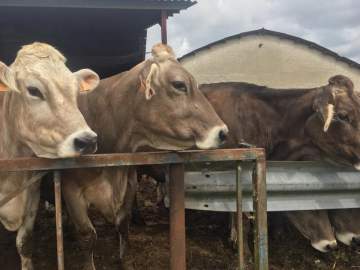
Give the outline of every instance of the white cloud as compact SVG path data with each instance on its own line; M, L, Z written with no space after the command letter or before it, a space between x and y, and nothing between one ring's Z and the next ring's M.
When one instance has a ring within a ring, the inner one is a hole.
M176 53L180 56L197 48L222 38L239 33L264 27L268 29L283 32L313 41L338 53L360 62L360 0L291 0L199 0L198 4L168 19L168 36L169 44L173 46ZM160 40L160 27L156 26L148 30L148 50L151 45Z

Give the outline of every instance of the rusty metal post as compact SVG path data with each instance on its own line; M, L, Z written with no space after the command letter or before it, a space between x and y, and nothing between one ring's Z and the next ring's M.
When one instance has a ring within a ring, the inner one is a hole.
M167 11L165 10L161 10L161 39L163 44L167 44Z
M242 187L240 173L241 175L241 169L240 162L237 163L236 174L236 182L237 202L237 229L238 249L238 260L239 270L243 270L245 269L244 258L244 245L243 240L244 242L243 235L243 222L242 201Z
M58 270L64 270L64 257L63 240L62 219L62 211L61 190L61 175L59 171L54 172L54 183L55 199L56 221L56 228L57 248L57 252Z
M255 270L268 270L268 244L267 221L267 205L266 182L266 165L265 156L259 156L256 162L256 166L255 170L253 174L253 204L255 220L254 247L255 266Z
M184 164L171 164L170 167L170 270L186 270L186 259L185 236L185 213L184 178Z

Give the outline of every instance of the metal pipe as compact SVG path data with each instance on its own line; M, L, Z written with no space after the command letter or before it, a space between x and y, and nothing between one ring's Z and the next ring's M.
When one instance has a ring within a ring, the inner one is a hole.
M185 270L186 266L185 227L185 213L184 178L184 164L174 164L170 166L170 270Z
M206 150L193 150L174 152L158 152L136 153L108 154L86 155L75 158L59 159L53 159L37 158L33 157L29 158L4 159L0 159L0 171L28 171L68 169L78 168L107 167L142 165L169 164L187 163L198 162L246 160L254 160L263 155L264 151L260 148L253 148L251 149L228 149Z
M56 221L56 228L57 248L57 252L58 270L64 270L64 257L63 240L62 219L62 211L61 190L61 176L59 171L54 172L54 183L55 199Z
M163 44L167 44L167 11L165 10L161 10L161 39Z
M236 182L237 202L237 228L238 248L238 258L239 270L243 270L245 269L244 256L244 248L243 227L243 223L242 202L242 191L241 176L240 178L241 173L241 169L240 162L237 163L236 174Z
M267 235L268 237L267 226L267 207L266 184L266 165L265 156L261 156L256 161L256 168L253 174L253 204L255 220L254 247L255 266L255 270L268 270L268 242Z

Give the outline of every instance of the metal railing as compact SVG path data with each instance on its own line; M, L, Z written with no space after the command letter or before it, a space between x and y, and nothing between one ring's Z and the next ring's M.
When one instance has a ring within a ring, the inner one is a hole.
M360 208L360 180L359 182L360 172L350 166L343 166L336 164L314 161L267 161L266 179L267 185L267 211L294 211L328 209L337 209ZM233 169L234 165L230 163L224 164L217 163L217 164L208 163L206 164L190 164L185 167L185 205L186 209L226 212L236 212L236 173ZM242 207L244 212L249 212L253 211L252 202L252 177L253 163L241 162L241 176L243 196ZM165 198L165 205L168 206L168 195Z
M237 161L237 167L233 169L237 171L237 205L238 235L239 243L238 247L239 265L239 269L244 269L244 258L242 236L242 194L240 172L241 168L240 161L251 161L255 162L255 168L252 175L253 193L253 205L255 221L254 232L254 258L256 270L268 270L267 220L266 181L266 163L264 149L251 148L253 149L225 149L198 151L162 152L111 154L107 154L89 155L71 159L20 158L8 160L0 160L0 171L29 171L60 170L78 168L111 167L142 165L169 164L170 168L170 270L182 270L186 269L185 224L184 179L184 164L203 162L222 162ZM61 213L61 179L60 172L56 172L54 180L55 197L58 267L59 270L64 270L63 239Z

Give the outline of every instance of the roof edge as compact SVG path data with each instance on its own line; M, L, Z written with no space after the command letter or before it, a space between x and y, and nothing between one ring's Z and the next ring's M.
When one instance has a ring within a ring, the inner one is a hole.
M134 3L134 1L126 1L128 2L121 1L105 0L99 1L77 0L50 1L46 0L29 0L25 1L21 0L4 0L0 2L0 7L28 8L34 7L39 8L73 8L96 9L117 9L140 10L156 10L160 9L171 10L181 10L186 9L196 4L196 1L146 1Z
M360 69L360 64L346 57L344 57L314 42L303 39L299 37L284 33L270 30L264 28L260 28L260 29L244 32L221 39L201 47L190 52L186 54L179 58L179 61L183 60L188 57L194 55L199 52L230 40L239 39L250 36L255 35L268 35L278 37L278 38L290 40L308 47L317 50L326 55L331 56L337 60L342 61L346 63L350 66L355 68Z

